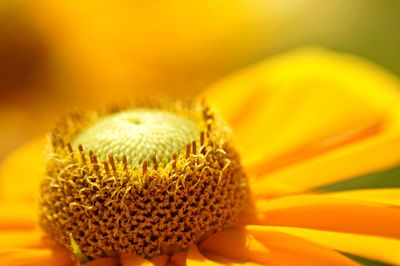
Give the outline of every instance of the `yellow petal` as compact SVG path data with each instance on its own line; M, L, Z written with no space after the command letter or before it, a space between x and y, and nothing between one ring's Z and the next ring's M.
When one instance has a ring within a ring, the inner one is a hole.
M379 68L361 59L354 57L316 49L303 49L273 58L224 79L205 92L205 97L223 113L233 125L236 141L251 175L260 177L253 187L258 195L270 196L303 191L318 186L388 167L400 162L400 98L398 79Z
M65 249L58 249L53 249L55 250L45 249L36 250L24 249L6 249L0 250L0 260L2 266L55 266L53 265L62 266L73 266L74 262L71 260L69 252Z
M271 227L249 226L246 228L250 231L255 230L263 230L280 232L303 238L316 243L339 251L344 252L394 265L400 265L400 240L387 238L361 235L350 234L346 233L330 232L298 228L286 227Z
M150 260L147 260L137 255L132 254L129 254L121 256L120 260L123 266L165 266L169 258L167 255L162 255L155 257Z
M223 233L216 237L212 236L200 245L200 250L206 257L210 257L221 262L225 265L234 265L248 262L255 261L262 265L318 265L343 265L350 266L358 265L340 254L334 251L299 238L280 233L264 230L261 226L259 230L249 227L251 230L247 228L222 232ZM250 246L242 244L249 238L259 246L255 249L265 250L260 253L248 249Z
M260 200L256 202L256 208L259 215L252 220L248 218L247 222L252 224L273 225L280 226L297 227L344 232L371 235L400 238L400 232L399 228L400 220L400 210L397 206L385 204L381 202L365 201L361 200L331 197L328 195L304 195L284 197L272 200Z
M331 198L336 198L349 199L360 200L379 203L396 206L400 206L400 188L392 188L388 189L375 189L353 190L349 191L337 192L326 194Z
M25 203L7 202L0 202L0 230L28 230L36 228L36 215L35 208L30 204Z
M306 194L287 196L267 200L261 199L255 199L254 201L259 210L264 211L268 211L298 207L305 206L332 205L332 204L351 205L359 205L383 207L386 206L400 206L400 189L396 188L389 188L387 189L375 189L355 190L317 194Z
M44 139L38 139L21 147L8 156L0 165L0 199L10 200L25 201L31 203L33 203L38 191L40 178L42 174L43 166L43 157Z

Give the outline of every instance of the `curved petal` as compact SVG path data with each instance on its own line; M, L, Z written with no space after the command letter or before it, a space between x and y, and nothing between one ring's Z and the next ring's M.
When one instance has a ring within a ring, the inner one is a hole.
M287 227L278 227L248 226L247 228L250 232L262 230L280 232L303 238L318 244L340 251L363 257L370 259L379 261L393 265L400 265L400 240L379 237L333 232Z
M400 96L398 79L366 61L353 57L315 49L304 49L273 58L224 79L205 92L205 97L225 115L233 126L238 146L243 155L244 162L248 167L251 175L258 176L258 182L252 187L260 194L271 196L304 191L308 189L388 167L400 163Z
M65 249L59 249L53 249L55 250L47 249L34 250L26 249L6 249L0 250L0 261L3 266L51 266L55 265L64 266L73 266L74 262L71 260L69 252Z
M28 230L36 228L36 215L34 207L32 205L24 203L6 202L0 202L0 230Z
M129 255L125 255L121 256L120 260L123 266L165 266L169 258L167 255L163 255L155 257L150 260L147 260L137 255L131 254L127 254Z
M9 201L13 200L24 201L30 203L34 202L39 186L39 181L43 166L43 159L44 139L37 139L25 145L11 153L0 165L0 199L4 199Z
M371 235L400 238L400 232L399 228L400 220L400 210L397 205L383 203L381 200L374 201L371 196L368 201L356 199L339 198L340 193L329 193L325 195L304 195L284 197L271 200L259 200L255 204L257 216L249 216L246 221L248 224L256 224L282 226L308 228ZM333 194L331 198L329 194Z
M205 253L209 256L209 252L226 258L225 265L230 260L240 263L256 261L262 265L333 265L344 265L350 266L358 265L342 255L334 251L301 239L272 231L268 232L265 230L254 230L254 228L247 229L230 230L222 232L212 236L204 241L200 246L201 251ZM264 246L264 252L260 252L253 249L249 249L251 245L244 245L243 239L250 239L258 245Z

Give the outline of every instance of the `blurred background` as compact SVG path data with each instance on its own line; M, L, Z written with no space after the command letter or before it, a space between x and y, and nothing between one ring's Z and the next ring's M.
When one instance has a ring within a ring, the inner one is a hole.
M174 96L193 96L207 85L228 73L274 54L304 45L317 45L362 56L375 62L400 75L400 36L398 28L400 24L400 2L395 0L376 1L372 0L288 0L276 1L254 0L220 1L134 1L130 0L102 1L0 0L0 158L16 147L49 130L54 120L60 113L71 107L92 108L109 102L152 94L168 94Z
M394 0L287 0L275 1L259 0L149 1L122 0L106 1L0 0L0 160L15 148L47 132L58 115L75 106L87 109L118 101L151 95L163 94L188 97L192 96L214 81L231 72L273 55L304 45L317 45L338 51L348 52L371 60L396 74L400 74L400 1ZM377 186L394 186L393 182L385 183L383 176L400 175L400 167L384 173L373 174L360 183L356 180L325 189ZM382 265L363 260L366 265Z

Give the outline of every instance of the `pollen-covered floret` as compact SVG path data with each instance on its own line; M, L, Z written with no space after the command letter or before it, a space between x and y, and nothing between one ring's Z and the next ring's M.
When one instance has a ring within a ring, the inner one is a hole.
M101 113L73 113L58 123L49 138L46 172L40 188L40 224L50 238L73 251L71 239L85 256L94 258L108 256L118 256L128 253L135 253L147 258L162 254L171 254L187 248L192 244L200 241L212 233L222 230L233 224L245 206L248 194L247 179L241 166L238 154L231 145L229 130L205 105L194 104L183 108L162 105L142 107L128 107Z

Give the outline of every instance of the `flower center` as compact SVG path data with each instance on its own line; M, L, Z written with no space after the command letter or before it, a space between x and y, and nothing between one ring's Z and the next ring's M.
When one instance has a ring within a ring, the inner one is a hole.
M40 224L49 237L72 251L78 259L83 256L93 258L134 253L148 258L161 254L171 254L185 249L213 233L231 226L245 206L248 191L247 180L240 163L239 156L230 144L226 126L211 113L208 108L195 108L182 113L178 110L169 111L146 109L130 109L104 115L72 115L59 122L51 136L51 142L46 169L46 175L41 184L40 213Z
M195 122L177 115L170 112L139 109L132 111L132 110L119 113L103 118L79 134L72 142L73 146L76 147L81 144L85 150L92 150L100 160L105 160L109 154L113 154L118 158L126 154L128 163L135 166L141 165L145 159L151 162L152 157L156 156L159 162L166 163L171 160L172 153L184 150L187 144L201 135Z

